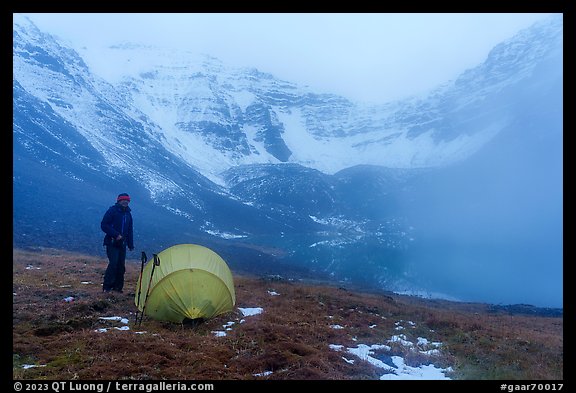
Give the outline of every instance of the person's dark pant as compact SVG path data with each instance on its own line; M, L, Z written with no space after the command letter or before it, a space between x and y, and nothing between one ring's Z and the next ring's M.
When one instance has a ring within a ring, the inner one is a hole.
M125 246L120 247L110 246L106 246L106 251L109 263L105 272L103 286L104 291L114 290L117 291L122 291L124 283L126 248Z

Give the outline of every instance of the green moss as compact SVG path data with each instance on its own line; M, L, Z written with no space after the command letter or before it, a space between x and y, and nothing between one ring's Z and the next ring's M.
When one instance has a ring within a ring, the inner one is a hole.
M57 356L49 362L47 364L48 367L60 369L70 366L78 366L84 361L83 354L85 352L85 348L84 344L78 344L71 348L72 349L67 349L64 353Z

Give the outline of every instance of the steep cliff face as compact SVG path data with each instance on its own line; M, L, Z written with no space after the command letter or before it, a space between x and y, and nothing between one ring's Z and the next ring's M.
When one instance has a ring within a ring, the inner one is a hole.
M278 261L339 279L391 286L410 280L408 251L419 248L422 228L439 229L428 222L442 222L449 212L437 207L458 206L464 221L475 216L454 195L472 201L503 188L483 185L494 180L504 185L510 174L528 167L539 176L527 181L534 184L540 181L555 192L563 183L546 181L561 170L562 123L562 50L563 21L561 15L543 21L495 47L484 62L425 96L368 106L332 94L320 94L254 69L234 69L214 58L127 44L109 48L105 56L114 66L114 77L95 74L80 54L35 27L29 20L15 15L13 31L14 244L45 244L85 250L100 246L99 219L117 193L129 191L139 205L139 231L142 243L154 251L178 242L213 242L216 247L231 247L247 261ZM73 213L76 225L69 225L62 212ZM477 180L469 175L489 166ZM460 184L456 191L440 185ZM549 200L543 192L539 200ZM445 201L438 206L430 201Z

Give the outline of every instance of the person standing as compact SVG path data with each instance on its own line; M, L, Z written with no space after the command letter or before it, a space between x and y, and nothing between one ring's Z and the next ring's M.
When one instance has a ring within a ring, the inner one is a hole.
M109 262L104 276L103 285L103 292L116 291L122 293L123 291L125 269L126 247L132 252L134 248L133 239L133 223L130 206L130 196L126 193L120 193L117 198L116 204L110 207L105 214L101 222L101 228L106 234L102 245L106 246L106 251Z

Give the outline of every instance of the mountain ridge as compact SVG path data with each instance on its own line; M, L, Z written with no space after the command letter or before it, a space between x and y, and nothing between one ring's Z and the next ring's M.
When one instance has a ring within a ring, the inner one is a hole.
M434 90L426 97L379 105L364 106L335 95L313 93L292 83L276 80L273 76L254 69L235 69L225 66L217 59L207 56L193 61L188 59L186 53L171 52L171 58L164 49L138 46L113 46L105 58L118 59L116 69L124 69L118 64L138 63L138 57L162 60L158 65L135 65L127 68L122 77L117 77L116 87L122 100L144 110L148 126L162 129L157 137L165 147L206 176L214 178L231 166L255 163L295 162L332 174L341 169L360 164L373 164L395 167L444 165L469 156L507 124L506 116L485 126L478 126L466 120L472 112L482 111L479 102L488 98L504 86L529 75L536 62L546 56L548 41L557 39L561 16L540 23L494 48L482 65L464 72L458 79ZM209 152L211 157L209 163L201 157ZM322 151L325 158L318 158L317 151ZM331 156L329 151L336 151L339 156Z
M489 169L478 179L502 179L502 184L483 183L479 188L489 194L503 193L502 203L521 197L507 186L500 175L545 163L528 181L537 184L558 170L556 157L562 145L562 125L556 121L558 97L562 98L562 16L556 16L497 46L484 63L427 95L381 105L365 106L335 95L318 94L254 69L231 70L217 60L209 58L187 70L177 63L145 70L112 83L92 73L79 53L15 17L13 51L13 120L14 246L45 245L101 253L100 217L119 192L130 191L136 210L137 246L157 251L179 242L199 242L218 247L218 251L237 255L243 264L261 267L288 266L346 282L350 280L398 289L418 288L408 253L418 249L439 227L428 222L443 222L458 207L462 222L479 217L491 217L491 224L506 234L518 217L508 214L506 223L486 211L482 200L476 199L477 213L455 199L455 195L470 197L467 192L455 193L448 186L434 190L426 179L437 179L446 186L459 181L476 190L462 168ZM110 50L132 55L142 48L120 46ZM537 229L557 234L556 214L553 221ZM557 209L556 200L543 193L539 197L552 203L542 211ZM487 151L497 151L502 158L497 169ZM562 183L548 182L555 193ZM431 210L429 200L443 202ZM75 217L73 225L68 224L66 214ZM517 157L513 153L519 150L530 152ZM528 218L536 220L536 214L528 211ZM514 214L527 214L517 208Z

